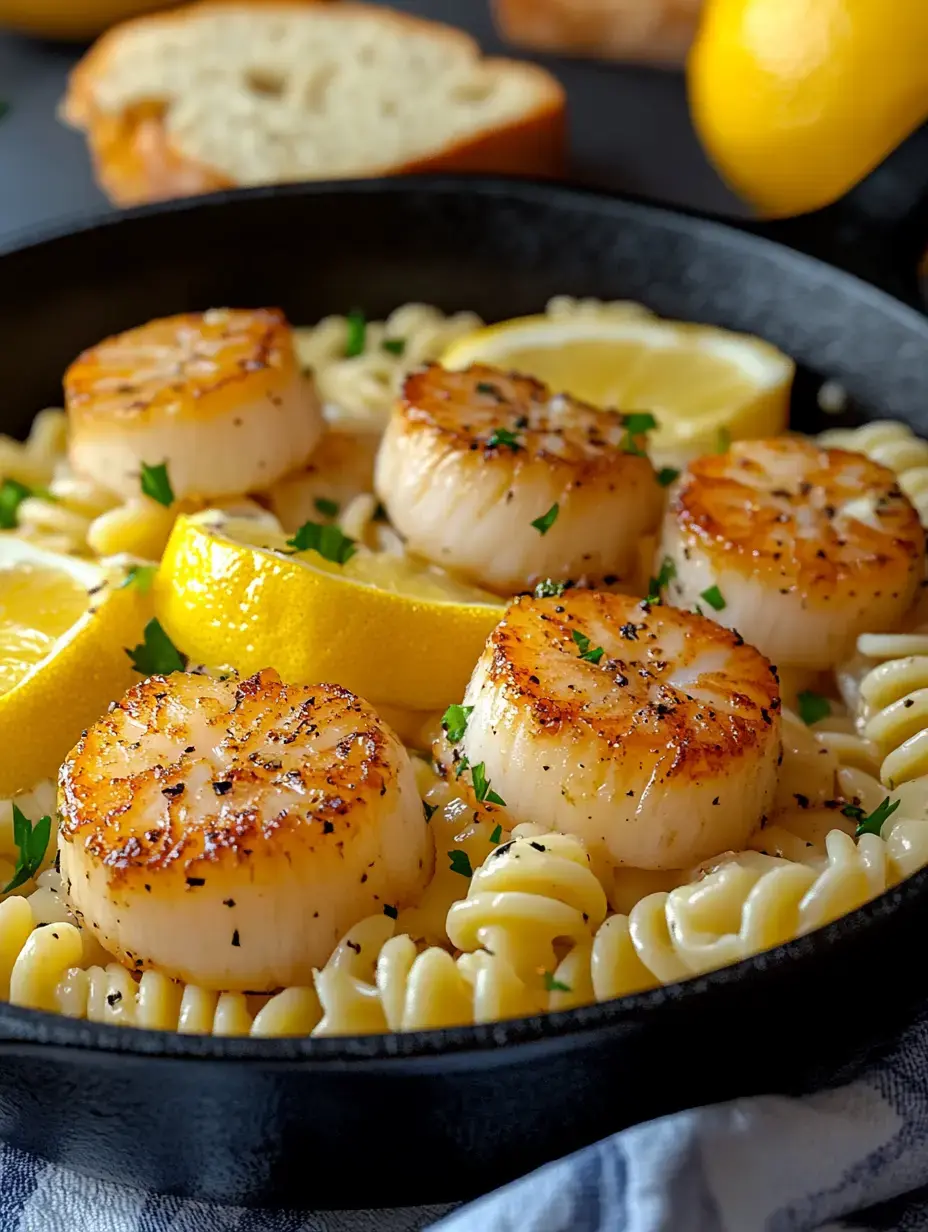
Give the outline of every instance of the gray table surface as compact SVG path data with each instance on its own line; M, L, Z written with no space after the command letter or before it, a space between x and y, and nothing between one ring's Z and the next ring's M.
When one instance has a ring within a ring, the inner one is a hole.
M541 59L563 80L570 97L573 160L572 177L578 181L716 212L744 213L706 162L689 121L682 75L639 67L617 67L580 61ZM55 110L64 90L67 71L81 51L73 46L36 41L11 34L0 34L0 98L10 105L0 124L0 242L18 234L92 216L109 207L94 184L83 139L57 122ZM498 53L506 50L494 32L486 0L395 0L394 7L464 26L477 36L487 51Z

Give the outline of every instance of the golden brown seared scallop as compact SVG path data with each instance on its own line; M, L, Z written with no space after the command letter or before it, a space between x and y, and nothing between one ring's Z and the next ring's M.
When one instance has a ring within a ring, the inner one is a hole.
M660 555L672 559L676 575L666 591L670 601L682 607L700 606L706 614L738 632L780 667L831 668L852 653L859 633L893 630L913 601L925 570L925 537L916 510L900 490L895 474L858 453L823 448L803 439L783 438L737 443L726 453L693 461L674 491L664 523Z
M511 818L579 836L594 856L641 869L685 868L721 851L742 848L767 811L774 794L780 748L780 705L776 673L767 660L733 633L697 615L662 606L650 607L626 595L574 590L556 598L515 600L491 636L466 690L464 705L472 708L455 751L461 781L500 796Z
M65 888L76 911L109 951L133 969L153 968L212 989L259 990L311 983L312 969L323 964L344 932L368 914L409 903L428 881L434 856L411 764L399 740L368 704L338 685L285 686L275 671L266 670L249 679L220 681L197 675L154 677L133 687L112 711L86 732L61 769L59 861Z
M657 526L663 498L652 467L617 412L600 411L563 394L554 394L539 381L478 365L453 373L433 364L409 377L388 426L377 459L375 485L392 521L413 551L503 595L523 590L546 578L598 580L631 572L640 536Z
M167 463L174 496L210 498L262 490L307 461L323 430L322 416L312 381L299 370L291 330L280 310L213 310L159 319L106 340L82 353L66 372L64 386L69 423L69 458L74 469L125 498L139 493L141 466Z

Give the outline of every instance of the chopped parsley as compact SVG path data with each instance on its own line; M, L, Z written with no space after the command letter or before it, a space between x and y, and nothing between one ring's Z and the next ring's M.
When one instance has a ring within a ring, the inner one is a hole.
M175 499L174 493L168 473L167 462L154 466L142 462L141 471L141 492L165 507L170 507Z
M880 835L883 826L888 819L899 807L901 800L891 801L887 796L870 815L865 815L861 808L851 805L846 805L842 810L843 814L857 821L855 837L859 838L866 834Z
M127 571L126 578L118 589L122 589L133 586L143 595L147 594L151 588L158 570L158 565L131 565Z
M731 434L728 428L723 427L718 430L717 439L716 452L720 454L724 454L730 449L732 441Z
M810 690L804 690L798 694L798 708L800 717L805 724L810 726L831 714L831 707L828 699Z
M320 497L314 500L314 505L317 511L323 516L333 518L337 516L339 512L339 504L331 499Z
M455 849L447 853L450 860L450 867L451 871L468 878L473 878L473 871L469 857L466 851L459 849Z
M648 595L645 601L648 605L661 603L661 593L667 586L672 579L676 577L676 567L673 560L668 556L662 560L660 569L656 577L652 577L649 581Z
M37 873L45 856L51 832L51 816L44 816L34 824L24 815L14 802L12 806L14 839L18 850L16 863L12 879L4 888L2 893L7 893L17 888L34 877Z
M502 824L497 824L490 836L489 841L494 844L499 844L502 836Z
M127 648L126 652L132 663L134 670L147 677L154 675L168 675L174 672L182 672L185 668L184 658L171 641L157 619L153 618L144 628L144 642L131 650Z
M485 763L481 762L471 767L472 781L477 801L501 806L505 806L505 802L496 792L491 789L485 773Z
M656 477L659 484L663 487L669 487L679 476L680 470L670 467L666 467L658 471Z
M465 733L468 720L475 707L453 704L447 708L442 718L441 725L452 744L457 743L462 739Z
M701 593L700 598L704 600L712 609L718 612L724 610L727 605L725 600L718 586L715 585Z
M367 324L365 315L360 309L352 309L346 318L347 326L347 334L345 352L345 358L354 358L363 354L366 346Z
M572 992L571 987L557 980L554 974L546 971L544 974L544 986L546 991L551 992Z
M657 422L653 414L646 412L635 412L623 416L623 424L625 431L621 444L621 448L624 452L638 456L646 456L646 451L639 446L635 438L644 435L657 427Z
M324 558L343 566L357 551L355 541L344 534L338 526L320 524L309 520L301 526L293 538L286 542L297 551L315 550Z
M506 429L494 429L487 441L487 448L494 448L507 447L515 452L522 448L521 442L518 439L515 434Z
M543 536L547 534L558 518L559 510L559 505L556 501L547 512L540 517L532 521L531 525Z
M396 338L392 339L384 339L381 344L384 351L395 356L400 357L404 354L406 347L406 340L401 338Z
M591 640L575 628L572 632L572 638L580 651L580 658L595 664L599 663L605 652L602 646L591 649Z
M438 806L432 805L425 801L423 801L423 809L426 823L429 823Z
M13 479L7 478L0 485L0 529L15 529L18 525L18 510L22 502L33 494L31 489L25 485Z
M459 778L469 766L469 760L465 754L458 761L455 770L455 777Z
M558 597L562 595L566 587L564 582L555 582L549 578L537 584L534 590L534 598L554 597Z
M383 914L392 919L396 920L398 916L398 910L396 906L384 904L383 909Z

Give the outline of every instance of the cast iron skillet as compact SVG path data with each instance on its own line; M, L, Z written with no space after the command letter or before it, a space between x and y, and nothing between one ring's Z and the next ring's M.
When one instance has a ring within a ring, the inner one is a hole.
M469 1197L628 1124L686 1106L752 1092L793 1090L833 1080L881 1042L928 991L920 940L928 933L928 870L822 932L713 975L609 1004L500 1025L389 1037L277 1041L198 1038L89 1025L0 1005L0 1137L98 1176L216 1200L342 1208L435 1202ZM78 350L109 333L161 314L225 304L280 304L298 323L360 305L374 317L409 299L478 310L488 320L538 310L552 294L635 298L668 316L717 323L763 335L801 363L793 423L809 431L822 425L814 395L823 376L842 382L858 415L897 416L928 429L928 322L916 309L915 259L928 237L928 165L923 134L904 146L853 198L822 214L766 229L796 248L815 248L880 285L882 289L764 237L762 227L737 228L639 203L558 187L484 180L426 179L259 190L147 210L13 249L0 257L0 368L5 430L24 430L33 412L58 398L61 372Z

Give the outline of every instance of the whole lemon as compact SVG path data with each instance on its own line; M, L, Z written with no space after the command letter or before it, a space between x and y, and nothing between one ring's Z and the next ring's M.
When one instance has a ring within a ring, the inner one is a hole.
M813 210L837 200L879 163L928 117L928 0L706 0L700 28L689 58L688 76L691 110L700 139L722 175L735 190L768 215L781 216Z

